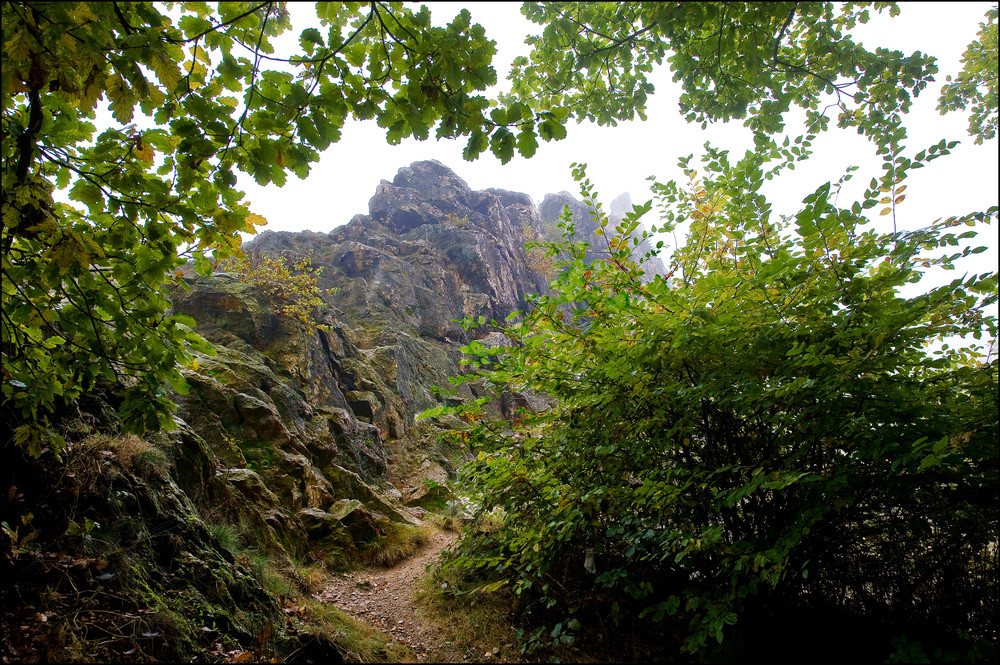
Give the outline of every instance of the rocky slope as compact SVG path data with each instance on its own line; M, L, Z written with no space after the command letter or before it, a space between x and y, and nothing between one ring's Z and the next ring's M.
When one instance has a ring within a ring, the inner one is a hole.
M446 485L466 451L441 442L438 433L461 424L454 420L416 421L417 414L444 401L477 398L470 385L446 394L437 390L463 371L461 349L474 336L489 343L502 339L490 326L466 330L458 322L466 316L500 320L525 306L528 294L544 292L555 268L539 249L525 250L525 242L555 238L555 219L568 203L575 214L579 236L597 238L584 206L565 193L548 197L538 209L527 195L495 189L476 191L439 162L416 162L377 186L369 212L328 233L264 233L246 246L248 254L312 259L326 303L315 310L320 328L288 319L261 288L223 271L207 279L186 271L186 288L171 292L174 309L197 320L197 331L214 344L215 355L197 354L197 367L184 371L190 390L177 397L176 430L153 440L116 436L111 394L82 406L65 462L56 465L12 454L2 479L9 491L4 506L6 538L2 551L4 619L2 641L14 662L48 660L188 660L192 655L268 659L282 653L321 663L350 652L327 620L316 622L278 588L267 566L281 566L303 584L308 567L343 568L359 561L390 560L387 550L416 537L429 512L445 512L452 497ZM522 395L518 405L538 404L537 398Z

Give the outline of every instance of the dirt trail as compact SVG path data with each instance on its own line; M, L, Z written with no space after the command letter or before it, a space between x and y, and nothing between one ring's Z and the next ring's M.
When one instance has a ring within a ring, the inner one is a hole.
M447 654L453 656L462 654L451 654L445 639L436 626L419 615L412 596L416 582L425 572L425 568L436 560L442 550L452 545L457 538L456 532L435 532L429 542L413 556L390 568L371 568L334 577L317 597L380 629L390 637L412 649L420 661L428 659L436 660Z

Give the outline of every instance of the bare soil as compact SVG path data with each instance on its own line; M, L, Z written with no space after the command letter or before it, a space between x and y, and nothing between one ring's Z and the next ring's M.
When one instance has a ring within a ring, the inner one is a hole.
M472 653L457 653L438 626L424 617L414 600L414 593L417 581L425 574L427 568L436 562L442 550L452 545L459 536L455 532L438 531L415 555L391 567L385 568L375 567L335 576L317 596L321 601L331 603L346 612L376 627L392 639L410 648L419 662L455 662L472 658Z

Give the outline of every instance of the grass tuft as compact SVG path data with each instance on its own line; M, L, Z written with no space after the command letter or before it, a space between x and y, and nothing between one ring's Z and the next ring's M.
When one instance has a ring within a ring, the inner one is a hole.
M323 588L328 580L330 575L328 568L324 563L317 562L308 564L295 566L292 572L296 578L301 589L307 593L311 594L317 592Z
M365 564L389 567L411 556L419 549L430 541L431 529L425 526L396 526L385 536L378 538L366 547L361 553L362 560Z
M415 655L410 649L399 643L389 640L382 632L332 605L319 602L314 599L309 598L304 600L304 612L307 622L305 632L326 638L335 643L342 653L345 662L382 662L395 663L416 662Z
M126 469L137 468L147 470L162 469L167 460L163 452L152 443L133 434L119 435L95 434L88 437L83 443L84 448L90 448L96 450L104 450L113 452L121 466Z
M231 553L236 553L240 543L240 535L236 528L226 523L207 524L210 533L219 541L220 546Z

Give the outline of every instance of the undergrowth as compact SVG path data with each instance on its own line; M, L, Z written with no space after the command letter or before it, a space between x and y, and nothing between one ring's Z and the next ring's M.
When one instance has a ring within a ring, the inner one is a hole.
M520 601L506 588L484 591L484 582L465 572L437 565L420 579L415 590L415 598L426 619L434 623L445 637L450 651L460 655L469 653L475 662L523 662L524 658L516 639L515 619L520 608Z
M342 561L312 553L289 554L286 550L265 546L258 526L238 518L223 493L199 512L172 481L174 448L131 436L92 435L70 443L60 463L50 453L35 461L9 445L3 449L3 496L0 505L0 601L3 662L186 662L192 659L231 662L399 662L413 660L413 654L372 627L312 598ZM391 563L408 555L428 538L425 530L405 527L374 544L367 553L372 562Z

